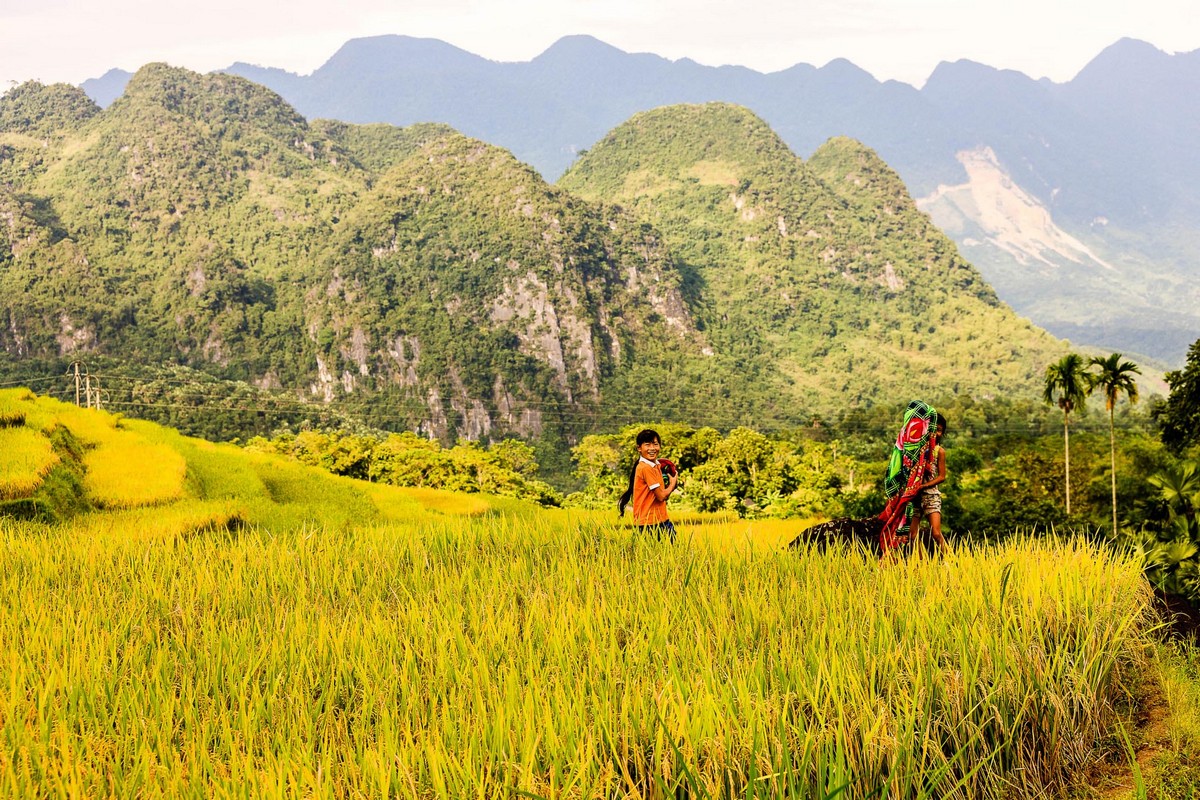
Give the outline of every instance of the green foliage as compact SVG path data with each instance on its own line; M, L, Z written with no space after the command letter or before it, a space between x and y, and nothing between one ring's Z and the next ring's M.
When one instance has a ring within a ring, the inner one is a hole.
M724 436L712 428L695 428L673 424L625 426L619 434L589 435L572 450L579 477L586 481L586 489L568 496L568 505L614 510L618 498L627 486L629 473L636 459L635 439L637 432L649 426L658 432L663 445L661 457L673 461L680 470L680 487L672 498L672 507L703 512L730 511L744 517L790 517L835 516L843 512L843 502L853 502L857 494L844 489L845 475L854 469L854 462L837 456L836 444L768 437L746 427L737 427Z
M1163 442L1175 452L1179 453L1200 443L1200 338L1189 347L1186 363L1183 369L1166 373L1165 377L1170 389L1168 400L1156 408L1155 417L1161 426Z
M823 453L810 452L805 459L790 442L773 442L761 434L745 428L735 428L714 447L710 458L689 473L687 483L692 503L701 511L733 510L744 516L805 516L829 509L824 490L829 490L831 475L813 467ZM811 451L827 451L825 445L811 444Z
M1132 362L1123 360L1121 353L1114 353L1106 357L1094 356L1088 362L1089 370L1095 370L1090 373L1089 381L1091 391L1100 390L1104 396L1106 409L1112 411L1123 394L1132 404L1139 400L1139 390L1134 375L1140 374L1140 368Z
M944 508L944 512L951 527L956 530L969 530L973 538L1004 538L1017 531L1037 531L1045 534L1054 528L1061 528L1069 521L1063 509L1063 460L1048 453L1045 448L1019 450L1000 457L985 471L969 474L955 469L956 462L964 455L948 449L948 478L944 495L958 499L958 508ZM1074 468L1078 471L1082 466L1078 458Z
M488 452L495 461L496 465L526 478L532 478L536 477L540 469L534 448L525 442L514 439L505 439L491 444L488 448Z
M1159 588L1170 594L1185 596L1194 601L1200 601L1200 488L1200 462L1185 462L1149 477L1148 482L1159 490L1160 496L1169 511L1166 520L1154 528L1125 536L1123 540L1132 544L1142 557L1148 578Z
M334 474L397 486L430 488L469 493L481 493L531 500L543 505L558 505L562 499L550 486L536 478L538 467L532 446L516 440L503 440L485 449L472 442L462 441L450 448L443 448L438 442L407 432L382 438L335 432L309 430L270 439L255 437L245 444L249 450L283 455L310 466L318 467Z
M1046 403L1058 406L1067 418L1075 408L1083 403L1091 388L1091 381L1087 371L1088 363L1080 354L1072 352L1064 355L1060 360L1046 367L1043 392L1043 399Z
M0 103L0 133L17 133L41 136L60 136L77 128L100 111L99 107L82 89L68 84L58 83L47 86L34 80L13 87L3 94Z

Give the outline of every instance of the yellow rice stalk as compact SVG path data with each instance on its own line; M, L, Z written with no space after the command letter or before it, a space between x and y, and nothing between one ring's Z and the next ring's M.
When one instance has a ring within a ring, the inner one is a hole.
M395 521L402 520L410 520L421 515L424 509L421 503L401 487L373 483L366 489L368 496L386 519Z
M137 433L114 431L108 440L84 456L85 471L84 485L87 496L98 506L108 508L127 508L159 504L179 499L184 495L184 483L188 465L179 453L168 445L149 442Z
M9 389L0 391L0 428L9 427L16 427L24 425L26 420L26 407L30 398L34 397L28 389Z
M55 423L63 425L85 445L93 446L102 444L108 441L116 434L118 417L103 410L82 408L47 397L38 397L35 401L29 424L33 425L34 415L40 413L39 418L43 420L42 428L47 428Z
M25 427L0 428L0 499L11 499L31 496L41 484L48 473L59 461L48 438L40 433Z
M493 507L487 496L459 493L423 487L385 487L390 490L389 494L408 498L422 507L445 515L470 517L485 514Z

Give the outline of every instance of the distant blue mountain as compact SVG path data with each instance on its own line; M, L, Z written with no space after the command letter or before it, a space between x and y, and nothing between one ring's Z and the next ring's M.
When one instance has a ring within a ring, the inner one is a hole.
M107 71L102 77L85 80L81 87L100 107L106 107L123 94L126 86L134 74L123 70L114 68Z
M1194 254L1200 246L1200 51L1169 56L1146 43L1126 38L1104 50L1070 82L1060 84L968 61L940 64L922 89L894 81L880 82L845 59L818 68L804 63L769 75L737 66L714 67L647 54L628 54L589 36L566 36L530 62L496 63L440 41L399 35L350 40L321 67L308 76L238 63L225 70L271 87L306 116L362 123L440 122L509 150L552 180L608 131L640 111L669 104L723 101L745 105L769 123L797 154L806 157L832 136L848 136L866 143L900 173L911 191L1014 307L1051 331L1090 344L1148 354L1178 363L1200 331L1200 273ZM113 71L82 86L101 106L115 98L123 73ZM983 205L1007 203L1012 221ZM987 165L969 173L966 164Z

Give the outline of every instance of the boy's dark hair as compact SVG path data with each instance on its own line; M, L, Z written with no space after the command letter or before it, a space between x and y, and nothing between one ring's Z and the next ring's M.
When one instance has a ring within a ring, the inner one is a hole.
M619 515L623 515L625 509L632 498L637 467L640 459L640 453L639 453L632 466L626 491L622 494L618 501L618 509ZM637 434L635 441L635 445L639 447L644 444L651 443L657 441L661 444L661 440L657 432L651 429L644 429Z
M935 427L941 427L945 432L948 426L946 417L940 412L937 412L936 417Z

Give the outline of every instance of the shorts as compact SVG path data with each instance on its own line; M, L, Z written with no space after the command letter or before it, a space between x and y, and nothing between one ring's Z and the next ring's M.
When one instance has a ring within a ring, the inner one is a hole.
M932 488L923 490L920 497L921 509L924 514L935 513L941 514L942 508L942 500L940 492L936 486Z
M669 541L673 543L676 537L676 531L671 521L667 520L660 523L636 526L637 530L646 534L654 534L660 542L665 534L668 537Z

